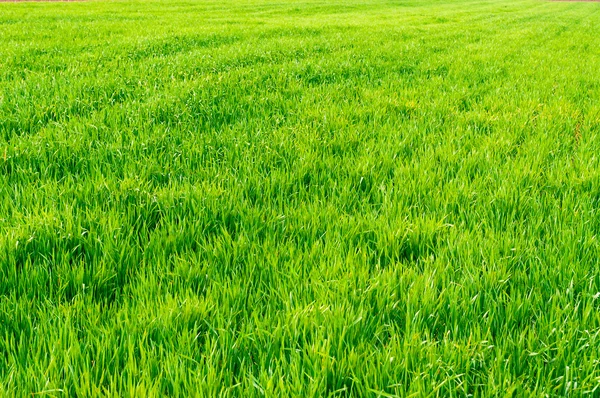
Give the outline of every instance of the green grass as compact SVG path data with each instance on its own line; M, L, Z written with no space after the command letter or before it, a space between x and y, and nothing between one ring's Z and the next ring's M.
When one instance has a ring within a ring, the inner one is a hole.
M304 396L600 396L600 4L497 0L481 1L336 1L181 1L53 3L0 3L0 396Z

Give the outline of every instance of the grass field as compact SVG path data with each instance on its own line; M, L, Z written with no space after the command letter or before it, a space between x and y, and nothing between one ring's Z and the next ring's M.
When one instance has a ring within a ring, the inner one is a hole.
M370 396L600 396L600 4L497 0L421 1L350 0L344 1L160 1L0 4L0 396Z

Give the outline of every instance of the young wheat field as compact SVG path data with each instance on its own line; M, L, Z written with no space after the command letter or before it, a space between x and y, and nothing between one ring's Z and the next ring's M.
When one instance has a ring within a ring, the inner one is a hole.
M0 396L86 396L379 397L600 396L600 3L491 0L281 0L155 0L0 4Z

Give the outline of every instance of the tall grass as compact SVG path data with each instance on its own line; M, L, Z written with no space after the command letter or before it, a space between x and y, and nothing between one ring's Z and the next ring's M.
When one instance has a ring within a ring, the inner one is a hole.
M600 136L600 4L529 1L310 1L272 3L261 0L181 1L0 4L0 395L97 396L576 396L600 394Z

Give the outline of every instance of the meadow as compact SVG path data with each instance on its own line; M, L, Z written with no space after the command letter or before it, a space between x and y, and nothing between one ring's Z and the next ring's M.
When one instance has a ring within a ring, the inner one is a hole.
M525 0L311 0L270 2L263 0L154 0L0 4L0 396L216 396L379 397L600 396L600 4Z

